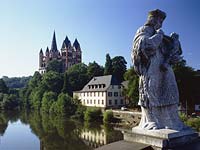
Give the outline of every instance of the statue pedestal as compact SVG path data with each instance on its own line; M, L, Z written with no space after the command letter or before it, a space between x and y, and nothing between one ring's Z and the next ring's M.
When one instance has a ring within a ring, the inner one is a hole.
M159 149L174 148L178 146L190 143L198 139L198 133L194 132L192 129L188 128L185 129L181 131L179 131L168 129L150 130L140 129L142 128L136 127L132 129L132 132L125 131L124 134L124 140L127 141L136 142L146 144L148 144Z

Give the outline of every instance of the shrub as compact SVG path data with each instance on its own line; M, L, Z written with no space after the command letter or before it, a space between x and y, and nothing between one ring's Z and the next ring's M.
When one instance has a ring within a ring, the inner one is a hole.
M84 116L84 120L89 122L94 121L99 121L101 119L101 115L102 115L101 109L97 108L87 108L87 109Z
M105 123L109 123L113 122L114 118L113 116L113 112L110 110L105 112L104 111L103 118L103 122Z
M57 105L56 103L57 107L55 108L57 108L56 112L61 115L63 116L67 116L72 115L74 114L76 109L76 105L74 103L72 98L67 94L62 93L60 94L59 94L57 102L56 101Z
M198 131L200 131L200 118L189 118L186 123L187 125L193 128Z
M181 113L179 113L179 116L181 120L185 123L188 119L186 115L187 114Z
M86 107L81 105L79 105L78 104L77 109L74 116L71 117L74 119L84 120L84 115L86 111Z

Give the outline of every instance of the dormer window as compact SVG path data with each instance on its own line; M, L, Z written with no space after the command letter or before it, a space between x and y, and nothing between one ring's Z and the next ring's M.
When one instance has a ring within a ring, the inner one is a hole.
M98 88L98 85L95 85L95 89Z
M89 86L88 84L89 90L91 88L90 84Z
M103 84L103 88L105 88L105 86L107 85Z
M101 84L99 84L99 88L101 88Z

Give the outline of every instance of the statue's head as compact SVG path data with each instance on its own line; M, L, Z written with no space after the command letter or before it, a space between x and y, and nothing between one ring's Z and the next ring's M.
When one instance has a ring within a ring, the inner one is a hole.
M158 9L154 10L153 10L148 13L148 18L146 24L146 25L153 26L155 30L156 30L162 27L162 24L164 20L166 17L166 13Z

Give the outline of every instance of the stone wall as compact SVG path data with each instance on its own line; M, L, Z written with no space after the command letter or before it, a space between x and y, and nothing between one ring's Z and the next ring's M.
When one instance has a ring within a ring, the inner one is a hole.
M131 128L137 126L139 124L141 117L141 112L133 112L127 111L113 110L113 113L114 117L120 119L125 126L129 126Z

